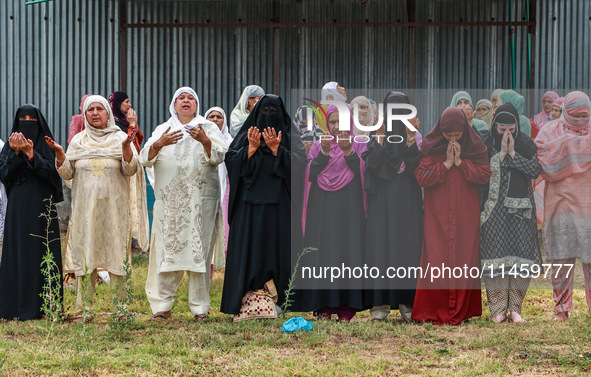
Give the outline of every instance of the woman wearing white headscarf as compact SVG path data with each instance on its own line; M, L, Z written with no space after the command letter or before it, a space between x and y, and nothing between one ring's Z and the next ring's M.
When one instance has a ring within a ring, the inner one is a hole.
M108 102L103 96L93 95L84 100L85 128L71 140L67 153L51 139L47 139L47 143L56 153L56 165L59 175L65 180L72 179L72 204L65 258L65 269L75 272L77 284L76 312L79 316L83 311L83 296L90 295L90 301L85 304L87 309L91 308L97 277L97 268L101 267L109 272L111 289L119 288L119 299L125 298L125 289L122 279L126 273L125 264L131 262L130 257L133 207L140 205L131 194L131 190L136 190L135 197L146 197L129 178L142 172L135 149L131 147L135 134L127 135L116 125ZM91 281L84 293L82 283L88 273ZM145 226L147 217L140 219Z
M347 96L345 87L341 86L335 81L332 81L327 83L322 87L321 96L322 100L332 100L337 101L346 102Z
M191 87L182 87L176 91L169 106L170 119L156 128L140 153L140 163L154 170L154 217L151 239L149 267L145 290L153 313L153 319L165 319L170 317L175 295L186 271L189 279L189 307L196 320L206 320L209 308L210 266L214 247L219 237L223 237L223 228L218 165L223 162L227 148L225 140L217 125L198 115L199 109L199 98Z
M225 258L227 247L227 242L229 234L228 214L229 194L229 183L226 166L224 162L223 162L218 165L218 174L220 179L222 207L224 226L224 236L223 243L216 243L213 255L212 265L215 269L225 267ZM222 133L225 141L228 147L232 143L233 139L228 131L226 112L220 107L211 107L205 114L206 119L216 124Z
M265 93L262 87L255 85L249 85L244 89L238 102L230 115L230 136L235 137L244 122L254 107L256 103Z

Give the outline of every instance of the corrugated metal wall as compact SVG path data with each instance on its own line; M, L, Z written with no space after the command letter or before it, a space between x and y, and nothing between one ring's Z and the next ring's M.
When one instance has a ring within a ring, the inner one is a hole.
M257 83L271 93L278 83L279 93L294 111L302 95L292 90L307 89L314 98L319 98L318 89L327 81L336 80L351 89L367 90L370 96L379 101L389 89L406 90L411 84L411 28L398 26L269 28L259 27L135 27L127 29L127 66L125 75L119 75L119 1L60 0L25 7L24 1L0 2L0 76L0 138L7 139L15 109L22 103L33 102L41 107L61 143L65 142L70 116L78 112L80 96L89 92L105 95L120 88L120 77L127 77L127 88L145 134L149 136L154 127L168 118L168 104L175 89L183 85L194 86L200 97L202 114L209 106L220 105L230 112L245 85ZM474 101L488 96L491 89L512 87L511 37L515 41L515 87L538 107L540 93L525 92L529 84L528 26L516 26L512 35L509 26L430 26L414 28L415 58L414 87L429 90L414 92L425 132L429 129L446 106L456 88L470 88ZM339 23L410 22L407 1L371 0L363 5L359 0L243 1L172 1L123 0L127 10L126 24L263 24L273 21L283 23ZM568 88L591 88L591 76L588 63L591 59L591 2L583 0L545 0L536 2L536 28L533 59L535 63L534 78L536 88L559 88L562 96ZM456 22L527 21L527 0L501 0L485 2L466 0L416 0L415 22ZM274 81L274 52L275 32L279 39L279 82ZM350 97L360 94L360 90L350 90ZM533 107L526 115L540 110Z
M89 93L107 94L119 82L117 28L118 18L117 1L85 1L63 0L29 6L25 6L24 1L0 1L0 132L0 138L6 141L12 128L13 118L16 110L21 104L32 103L40 107L59 142L65 143L71 115L80 112L78 108L82 95Z

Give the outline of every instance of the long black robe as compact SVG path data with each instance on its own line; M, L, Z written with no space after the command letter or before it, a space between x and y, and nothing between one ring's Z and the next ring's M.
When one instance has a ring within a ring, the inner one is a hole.
M226 154L225 161L230 182L230 193L228 222L230 226L224 284L220 312L234 314L240 313L242 297L250 290L262 289L266 282L273 278L278 294L278 306L283 303L291 272L292 229L296 229L290 220L293 208L291 182L292 168L302 171L305 164L305 151L300 139L291 136L291 121L280 98L273 95L267 95L260 99L234 140ZM273 127L277 133L282 132L282 139L275 157L262 138L260 146L252 157L248 159L248 129L253 126L257 126L262 133L262 128ZM270 107L275 108L275 112L262 111Z
M381 275L386 276L385 268L403 268L407 271L412 267L420 267L420 261L423 233L423 208L422 191L413 173L420 163L420 154L417 143L407 147L406 127L401 121L397 120L392 122L392 130L386 131L383 146L374 139L368 144L367 150L363 155L366 169L365 184L368 203L366 257L369 265L381 268ZM391 309L397 309L399 304L413 305L417 278L408 276L404 278L386 279L377 278L369 283L374 286L364 292L364 304L369 308L375 306L390 305ZM400 103L409 104L409 99L404 93L392 91L388 93L384 100L384 108L390 103ZM403 143L389 143L387 138L392 135L399 135L405 138ZM404 162L404 171L400 172L402 164ZM399 114L405 112L400 110L394 110Z
M341 267L343 263L349 268L360 267L364 264L363 254L365 238L365 213L363 199L363 190L360 173L360 157L355 153L345 159L348 167L354 172L355 176L346 186L336 191L325 191L317 184L317 176L326 166L329 161L329 157L320 152L310 163L309 180L311 184L307 208L304 243L304 247L312 247L316 250L304 256L301 261L300 269L316 267L316 276L319 276L319 268L330 267ZM294 310L305 312L318 311L324 308L337 308L345 306L358 310L363 309L363 298L362 281L350 278L336 280L331 283L330 278L310 279L304 289L299 290ZM334 289L325 289L329 286Z
M2 258L0 265L0 318L26 320L40 318L43 301L40 296L45 280L41 272L41 263L47 248L42 244L45 240L34 235L46 237L47 219L39 215L47 212L48 199L52 197L51 216L56 218L51 220L49 229L50 250L57 269L53 271L59 275L59 284L54 287L60 290L60 297L63 297L60 235L55 204L63 199L61 188L61 181L54 165L55 157L52 150L47 147L43 137L52 136L38 108L26 104L17 111L13 132L19 132L18 120L24 112L34 113L40 124L38 136L34 142L34 154L33 161L29 162L25 153L21 151L17 156L7 141L0 155L0 179L6 185L8 201Z
M390 267L403 267L408 271L409 267L420 267L420 261L423 231L422 233L423 210L422 191L414 176L414 172L420 161L420 154L416 143L402 152L402 159L405 164L405 172L394 174L387 178L381 177L379 173L383 166L388 164L386 150L373 140L368 146L368 150L364 156L366 163L366 177L372 176L373 190L367 194L368 211L367 222L367 228L366 257L369 265L384 269ZM397 309L399 304L413 305L417 278L405 278L403 279L381 279L373 281L375 289L366 291L364 295L364 304L369 307L384 305L390 305L392 309Z

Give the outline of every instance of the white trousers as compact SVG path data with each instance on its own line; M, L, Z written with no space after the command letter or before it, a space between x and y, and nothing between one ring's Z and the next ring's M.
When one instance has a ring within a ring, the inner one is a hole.
M209 310L210 304L209 292L210 288L210 272L207 268L205 273L199 273L188 271L183 271L165 272L157 273L155 264L150 262L145 289L153 314L160 312L165 312L171 310L174 303L175 296L185 272L188 274L189 281L188 294L188 302L192 315L201 314L199 315L207 314Z

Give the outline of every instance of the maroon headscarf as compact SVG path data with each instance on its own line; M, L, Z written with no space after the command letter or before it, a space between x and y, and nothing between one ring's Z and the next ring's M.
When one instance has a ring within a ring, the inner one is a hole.
M448 142L442 133L463 132L463 134L459 141L461 148L461 153L460 158L469 160L477 164L489 164L488 155L486 146L478 134L468 123L463 111L456 107L448 107L442 114L435 126L423 140L421 152L421 156L434 155L445 155L447 150Z
M114 91L109 95L108 100L112 110L115 120L122 124L118 124L121 129L125 132L127 132L127 127L129 127L129 123L126 117L126 114L123 114L120 109L122 102L129 98L126 92L119 91Z

